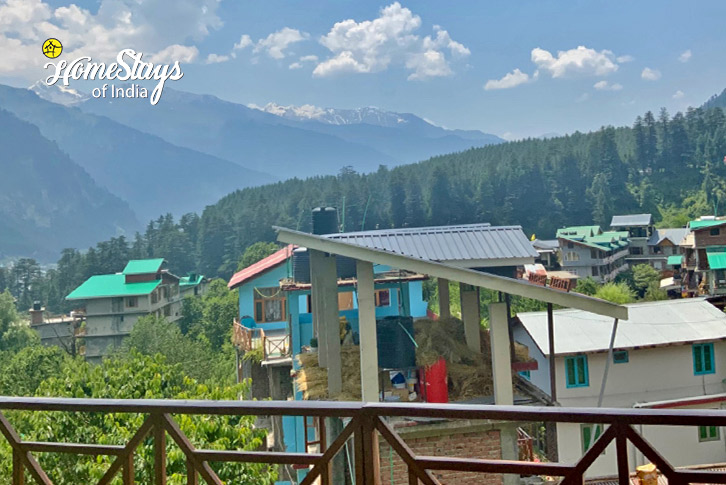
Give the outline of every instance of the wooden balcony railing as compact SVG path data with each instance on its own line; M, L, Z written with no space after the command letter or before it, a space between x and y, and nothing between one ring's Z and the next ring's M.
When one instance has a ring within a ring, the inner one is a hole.
M130 400L0 397L0 410L53 411L85 413L138 413L147 417L130 440L123 446L75 443L31 442L23 440L0 411L0 431L12 448L13 456L12 485L23 485L26 470L37 484L47 485L52 483L33 453L63 453L116 457L97 484L109 484L120 472L123 485L134 484L134 451L151 434L154 442L154 485L166 485L166 440L168 435L186 456L188 484L197 484L200 476L207 484L222 485L221 481L210 466L209 462L238 462L311 466L301 485L310 485L319 480L324 485L330 485L330 462L349 440L353 439L355 479L357 485L380 484L377 441L379 437L386 441L408 467L409 484L436 485L440 483L432 474L433 470L462 471L480 473L542 475L564 477L563 484L582 484L585 471L611 442L615 442L620 484L629 484L628 442L641 451L668 479L670 484L701 483L726 483L726 473L676 469L633 428L638 425L683 426L726 426L726 410L666 410L538 407L518 406L449 405L307 401L216 401ZM447 418L452 419L605 424L605 431L577 463L543 463L515 460L497 460L415 455L387 421L393 417ZM215 415L300 416L352 418L333 442L322 444L318 453L288 453L282 452L197 449L182 432L175 419L174 415Z

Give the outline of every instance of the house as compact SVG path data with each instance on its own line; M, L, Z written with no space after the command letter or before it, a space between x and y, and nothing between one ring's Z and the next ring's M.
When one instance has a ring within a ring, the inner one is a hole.
M208 280L202 275L192 272L187 275L179 278L179 285L180 295L182 299L188 296L202 296L205 294L208 287Z
M664 228L662 229L654 229L647 242L647 253L643 255L645 258L638 260L649 264L658 270L669 270L679 266L686 251L686 239L691 230L687 228Z
M67 296L66 300L77 301L83 305L86 321L84 338L85 342L85 357L90 360L99 360L113 348L119 346L123 340L131 331L135 323L140 317L151 314L174 321L180 318L182 302L180 287L180 278L163 269L164 258L142 260L130 260L121 273L92 276ZM200 287L201 281L192 285L192 290Z
M533 248L537 251L538 255L535 262L543 265L547 271L560 269L560 264L558 260L559 249L559 242L557 239L547 240L534 239L531 243Z
M703 298L628 304L629 319L618 324L601 406L610 408L695 409L726 409L726 395L723 382L726 377L726 315ZM608 360L614 320L578 310L567 309L554 311L555 386L557 402L563 406L580 407L597 407ZM726 462L726 444L721 428L704 425L698 429L688 428L645 426L640 432L649 442L658 444L665 459L675 466ZM518 313L513 330L514 340L529 347L530 355L538 360L538 369L530 371L531 382L551 396L550 359L547 312ZM557 439L560 462L576 462L603 431L598 425L558 424ZM594 462L588 473L588 477L609 476L617 473L614 444ZM648 462L647 458L630 448L631 465L637 466Z
M559 242L560 252L560 261L562 269L575 275L580 278L590 277L601 283L612 281L619 274L629 268L626 259L630 256L629 245L629 235L628 231L603 232L600 227L596 226L578 226L559 229L556 235Z
M648 241L654 232L654 228L651 214L632 214L628 215L617 215L613 216L610 226L613 231L627 231L630 245L629 246L629 255L627 260L630 265L648 263Z

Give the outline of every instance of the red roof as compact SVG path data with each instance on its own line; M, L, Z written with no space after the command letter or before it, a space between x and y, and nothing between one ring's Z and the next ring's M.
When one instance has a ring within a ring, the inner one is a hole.
M242 270L233 275L228 285L228 289L233 289L273 268L285 263L292 255L292 251L296 248L292 245L288 245L269 256Z

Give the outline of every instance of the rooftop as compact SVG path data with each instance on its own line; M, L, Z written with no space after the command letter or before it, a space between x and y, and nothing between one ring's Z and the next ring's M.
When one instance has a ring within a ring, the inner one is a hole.
M602 232L599 226L577 226L573 227L563 228L557 231L557 238L573 242L593 248L608 251L615 251L629 245L628 232L624 231L614 231Z
M203 281L204 277L203 275L186 275L188 276L181 277L179 282L179 286L182 287L197 286Z
M666 240L670 241L674 245L681 245L686 237L690 233L690 229L686 228L666 228L662 229L656 229L648 240L647 244L651 246L659 245Z
M246 282L284 263L291 257L295 246L288 245L271 255L249 266L234 274L228 284L229 289L237 288Z
M588 226L573 226L562 228L557 230L556 236L557 238L564 237L589 237L600 234L602 232L600 226L594 225Z
M126 283L126 275L122 273L92 276L67 296L66 299L71 300L79 300L101 298L117 297L136 296L150 294L161 282L161 280L157 280L133 283Z
M465 225L377 230L334 234L323 236L330 239L416 258L439 262L445 262L459 266L471 268L493 266L516 265L531 262L539 255L522 230L521 226L494 226L484 223Z
M619 323L614 348L619 349L636 348L646 346L660 346L726 339L726 315L704 299L699 298L628 304L629 319ZM555 355L567 355L579 353L590 353L608 351L614 319L579 310L566 309L554 311L555 347ZM539 348L547 356L549 352L547 312L519 313L517 317Z
M690 221L687 226L692 230L696 230L704 228L711 227L719 225L726 224L726 220L722 219L700 219L698 220Z
M630 215L617 215L613 216L610 226L614 228L619 227L647 226L652 224L652 214L632 214Z
M157 259L130 260L127 264L122 273L125 275L149 274L158 272L165 261L163 258L155 258Z

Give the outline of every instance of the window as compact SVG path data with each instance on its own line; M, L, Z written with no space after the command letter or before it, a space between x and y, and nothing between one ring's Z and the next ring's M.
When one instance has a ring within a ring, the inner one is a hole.
M629 356L628 351L614 351L613 354L613 361L615 364L628 363L629 361Z
M577 356L566 357L565 361L566 379L566 385L568 388L583 387L589 387L589 380L587 359L587 355L579 355Z
M593 266L592 269L592 275L595 276L599 276L599 270L597 266Z
M714 356L714 348L712 343L707 343L705 344L693 344L693 353L694 375L702 375L715 373Z
M343 310L350 310L354 308L353 292L343 292L338 294L338 309L342 311Z
M581 439L582 443L583 453L590 449L592 446L603 433L603 424L581 424Z
M387 289L375 290L375 307L387 307L391 305L390 298L390 290Z
M643 253L643 248L639 247L631 247L630 250L632 255L642 255Z
M527 380L531 380L531 371L529 370L519 371L519 375L527 379Z
M565 253L565 261L579 261L580 257L579 253L578 253L574 251L569 251Z
M133 308L138 307L138 297L134 296L135 297L130 297L126 298L126 307L129 308Z
M156 290L152 292L151 297L151 303L152 305L157 303L159 299L158 295L157 290Z
M283 292L278 288L254 288L255 321L259 323L272 322L278 322L286 319L286 300Z
M598 255L599 251L595 249L591 249L590 251L591 259L598 259Z
M171 305L166 305L163 310L163 312L164 316L169 317L171 314Z
M720 228L711 228L710 231L710 235L712 236L716 236L720 235Z
M574 248L574 244L572 242L568 242L567 245L568 248L570 249Z
M720 440L720 431L719 427L715 426L699 426L698 433L699 442L716 441Z

